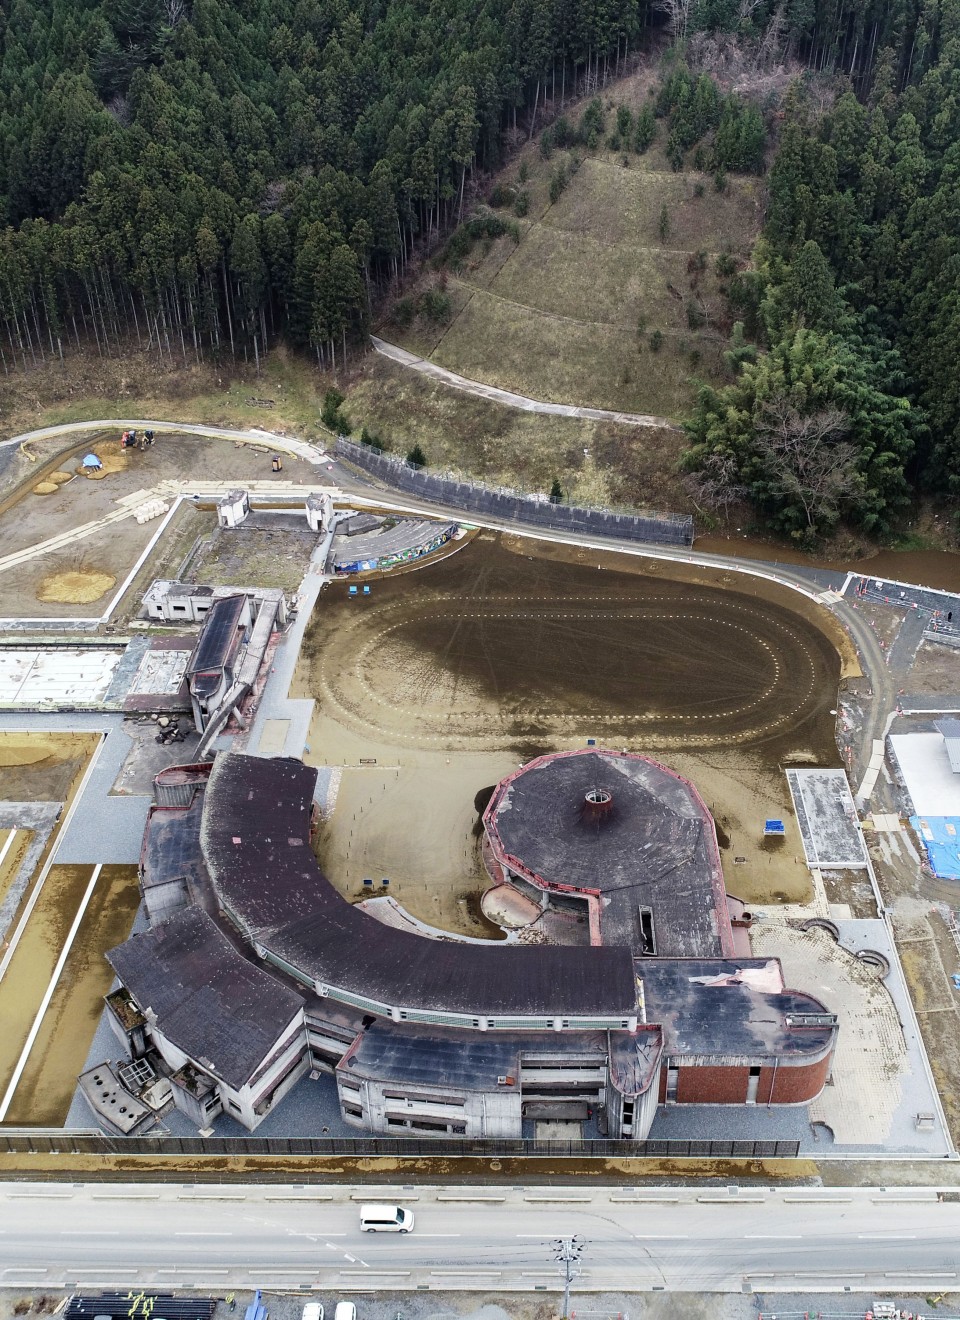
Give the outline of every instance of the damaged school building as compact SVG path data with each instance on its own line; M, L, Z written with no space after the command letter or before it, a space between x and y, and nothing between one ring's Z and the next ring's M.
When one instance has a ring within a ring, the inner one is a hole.
M590 749L539 757L497 785L484 815L483 856L492 881L558 912L555 943L464 940L401 928L344 899L323 875L311 848L317 771L297 760L222 753L211 763L171 768L158 775L143 845L140 879L150 926L107 954L121 985L107 997L112 1025L133 1059L144 1058L169 1079L176 1104L205 1131L225 1112L252 1132L306 1072L335 1072L342 1117L362 1132L491 1138L521 1137L525 1119L585 1118L591 1110L608 1137L644 1140L660 1104L798 1105L814 1099L828 1080L838 1020L818 999L785 985L779 961L750 956L750 914L725 891L713 819L693 785L646 756ZM562 922L579 905L587 920Z

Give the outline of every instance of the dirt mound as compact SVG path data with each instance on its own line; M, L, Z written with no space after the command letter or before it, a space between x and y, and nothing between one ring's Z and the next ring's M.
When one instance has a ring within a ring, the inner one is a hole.
M42 581L36 594L39 601L47 603L67 603L80 604L91 603L101 598L116 582L116 578L110 574L95 570L75 570L50 575Z
M79 466L76 470L77 475L81 475L93 480L101 480L114 473L126 470L129 465L129 456L125 451L121 451L113 444L106 442L97 445L87 452L93 453L99 458L102 465L100 469L90 469Z
M59 485L64 484L72 479L73 474L67 471L59 470L49 474L46 480Z
M55 482L44 480L33 487L33 493L37 495L48 495L54 493L58 490L58 486Z

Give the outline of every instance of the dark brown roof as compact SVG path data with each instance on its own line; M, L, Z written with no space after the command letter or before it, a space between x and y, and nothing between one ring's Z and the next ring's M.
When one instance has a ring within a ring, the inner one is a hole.
M135 935L106 955L121 981L142 1011L153 1010L159 1030L171 1043L236 1090L243 1086L274 1047L281 1034L302 1009L303 1000L273 975L245 959L204 911L191 906L161 925Z
M489 945L433 940L387 926L345 901L323 875L310 847L310 812L317 771L292 758L262 758L223 753L216 759L206 792L201 841L211 879L225 907L255 940L318 983L393 1006L488 1016L631 1016L637 1011L632 959L627 948L520 946L491 941Z
M604 944L623 945L643 953L638 910L650 908L656 939L656 954L661 957L724 956L734 952L715 828L710 813L694 787L679 775L647 757L632 753L584 749L542 756L499 783L484 815L484 824L497 860L537 883L582 889L600 896L600 926ZM587 801L588 792L610 800L596 806Z

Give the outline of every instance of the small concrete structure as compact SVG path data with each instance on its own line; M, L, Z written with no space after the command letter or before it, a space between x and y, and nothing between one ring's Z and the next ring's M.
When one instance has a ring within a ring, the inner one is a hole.
M286 597L280 588L247 586L235 587L214 587L194 583L156 578L143 596L141 617L167 622L202 622L213 605L223 597L243 593L252 599L256 614L265 601L277 602L277 624L282 627L287 621Z
M807 864L814 869L862 869L867 867L868 861L856 809L844 770L818 769L801 770L789 769L786 774L797 817Z
M218 525L223 528L234 528L240 525L249 514L250 508L248 491L240 490L235 490L228 493L219 500L217 506Z
M104 1063L80 1075L79 1082L81 1090L97 1116L114 1130L123 1135L131 1135L143 1129L153 1118L153 1111L141 1102L122 1085L109 1063Z
M332 527L333 517L333 504L331 496L327 491L318 493L312 493L307 497L305 506L307 522L311 530L319 534L324 534Z

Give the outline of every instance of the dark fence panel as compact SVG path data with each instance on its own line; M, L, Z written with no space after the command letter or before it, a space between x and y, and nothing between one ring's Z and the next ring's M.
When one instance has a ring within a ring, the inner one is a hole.
M122 1137L98 1133L0 1128L0 1152L111 1155L334 1155L352 1157L476 1157L485 1159L518 1157L551 1158L682 1157L756 1159L797 1157L799 1141L658 1140L635 1142L620 1140L553 1141L392 1138L314 1138L282 1137L210 1138L149 1135Z
M526 495L503 491L425 471L373 447L356 444L341 437L336 442L336 453L396 489L476 515L485 515L509 522L521 522L555 530L629 540L687 547L694 542L694 526L691 516L623 513L553 503Z

